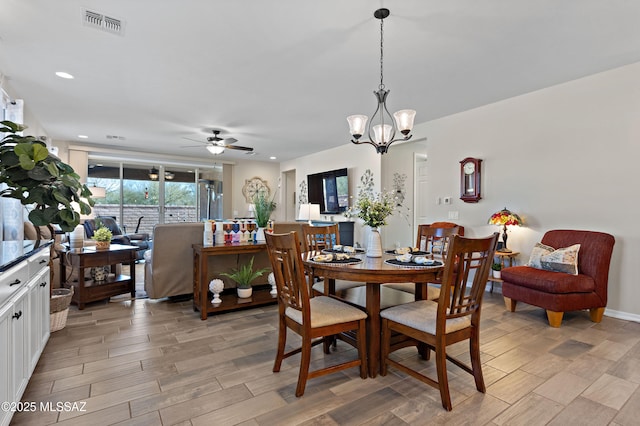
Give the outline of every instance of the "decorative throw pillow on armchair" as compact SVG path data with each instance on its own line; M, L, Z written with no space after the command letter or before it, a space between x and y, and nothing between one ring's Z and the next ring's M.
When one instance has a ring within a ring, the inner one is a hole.
M580 244L576 244L568 247L556 249L540 243L536 243L530 257L528 265L535 268L558 272L568 273L574 275L578 275L578 253L580 248Z

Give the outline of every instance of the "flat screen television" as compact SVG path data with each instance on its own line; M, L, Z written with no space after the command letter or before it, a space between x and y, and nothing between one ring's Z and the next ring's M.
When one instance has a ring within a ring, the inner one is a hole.
M349 185L347 168L344 168L313 174L307 176L308 192L309 204L319 204L320 208L321 214L336 214L345 211L349 204Z

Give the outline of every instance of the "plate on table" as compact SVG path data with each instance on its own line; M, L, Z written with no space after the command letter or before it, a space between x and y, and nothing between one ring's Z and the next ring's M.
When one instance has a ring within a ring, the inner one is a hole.
M340 264L347 264L358 263L363 260L353 257L352 257L347 254L336 253L334 254L328 253L326 254L317 255L311 258L311 261L319 263Z
M396 255L400 255L404 254L409 253L416 256L424 256L430 254L429 252L423 251L416 249L415 248L410 251L408 250L402 250L402 248L400 249L390 250L386 250L385 253L387 254Z
M349 254L360 253L365 253L365 250L363 248L359 248L348 246L334 246L334 248L328 249L323 249L322 252L325 253L345 253Z
M419 263L415 261L415 258L410 261L403 261L395 259L389 259L385 260L385 263L395 266L403 267L418 268L431 268L440 267L444 264L440 261L428 259L424 262Z

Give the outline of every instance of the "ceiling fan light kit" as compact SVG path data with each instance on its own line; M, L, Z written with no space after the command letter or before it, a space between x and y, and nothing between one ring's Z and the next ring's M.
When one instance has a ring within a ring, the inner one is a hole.
M225 149L239 150L243 151L252 152L254 148L241 146L231 145L238 140L234 138L222 138L218 135L222 132L216 129L212 130L213 136L207 137L206 141L200 141L193 139L184 137L184 139L193 140L202 144L206 144L206 148L211 154L215 155L219 155L225 152Z
M383 154L387 152L389 147L393 142L409 140L412 136L410 134L412 129L416 111L407 109L398 111L393 114L393 119L386 106L386 100L390 91L386 89L383 80L383 27L384 19L388 17L390 13L389 9L383 8L374 11L374 17L380 20L380 83L377 91L373 92L377 100L377 108L367 126L368 118L366 115L352 115L346 118L349 124L351 136L354 138L350 141L355 144L369 144L375 147L378 153ZM359 139L366 133L369 139L365 140ZM402 133L402 137L396 138L396 132Z

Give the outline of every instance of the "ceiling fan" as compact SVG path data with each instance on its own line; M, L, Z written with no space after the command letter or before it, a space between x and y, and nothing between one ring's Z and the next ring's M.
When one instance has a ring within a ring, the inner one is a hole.
M206 145L206 149L211 153L215 155L218 155L223 153L225 149L239 150L251 152L254 148L235 145L231 145L238 140L234 138L222 138L218 135L222 132L219 130L212 130L213 136L207 137L206 142L184 137L184 139L190 140L201 143Z

